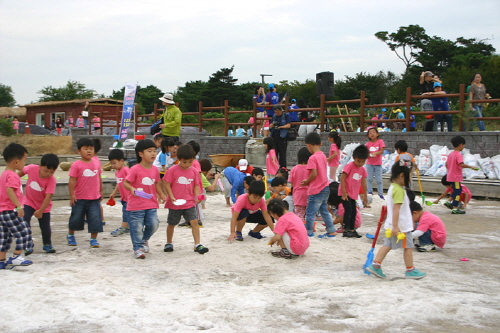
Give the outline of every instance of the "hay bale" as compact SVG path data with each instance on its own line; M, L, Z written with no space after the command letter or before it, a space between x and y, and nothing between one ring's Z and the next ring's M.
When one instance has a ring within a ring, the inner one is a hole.
M59 166L63 171L68 171L70 168L72 164L72 162L61 162Z

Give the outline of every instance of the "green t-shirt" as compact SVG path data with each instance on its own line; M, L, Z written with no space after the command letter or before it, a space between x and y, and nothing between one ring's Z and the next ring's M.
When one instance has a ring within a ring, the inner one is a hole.
M207 180L206 176L202 173L201 172L202 184L203 188L206 188L211 185L209 181Z

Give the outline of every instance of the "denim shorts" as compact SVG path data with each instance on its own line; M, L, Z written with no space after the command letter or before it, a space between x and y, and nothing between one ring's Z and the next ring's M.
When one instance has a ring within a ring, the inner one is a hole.
M100 199L90 200L82 199L78 199L72 207L71 215L69 220L68 229L76 231L84 230L85 218L87 218L88 228L88 233L96 233L103 232L102 218L100 211Z
M167 224L170 225L177 225L180 221L182 216L188 222L195 220L198 220L198 216L196 208L196 206L193 206L193 207L185 209L169 209L169 212L167 220Z

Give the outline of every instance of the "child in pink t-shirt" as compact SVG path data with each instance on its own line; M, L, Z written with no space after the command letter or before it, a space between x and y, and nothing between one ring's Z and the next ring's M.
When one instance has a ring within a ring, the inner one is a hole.
M450 182L452 187L453 191L451 196L453 200L451 204L452 208L451 214L465 214L465 211L457 209L459 204L462 191L462 187L461 182L463 181L463 177L462 168L470 168L474 170L479 170L479 168L471 166L465 164L461 152L465 148L466 140L461 136L456 136L451 139L451 142L455 150L449 154L446 164L446 167L448 172L446 178L447 182Z
M276 252L272 252L273 256L287 259L291 259L293 255L304 255L310 244L309 238L301 220L297 216L286 209L282 200L278 199L272 199L268 205L269 214L277 221L274 231L275 235L267 244L271 246L276 243L281 247L281 250Z
M108 156L111 166L111 168L115 170L115 177L117 185L111 194L109 199L112 203L117 193L120 193L122 208L122 222L120 227L110 233L114 237L129 233L130 229L128 224L130 213L127 209L127 205L128 199L130 193L124 188L124 182L128 174L130 169L125 166L125 157L123 151L119 149L114 149L110 151Z
M365 145L369 150L369 156L366 162L365 167L367 171L368 176L367 183L367 189L369 194L373 194L372 184L374 176L376 180L378 194L381 199L384 199L383 193L382 170L382 155L384 151L385 147L384 141L380 139L379 134L377 128L370 128L367 133L369 140Z
M32 264L32 261L25 259L22 255L22 251L32 248L32 241L31 230L28 224L23 218L25 213L22 204L22 186L20 178L16 172L23 170L28 155L26 148L19 144L11 143L4 149L2 154L6 163L5 169L0 176L0 227L2 231L0 234L0 270L14 267L15 266L27 266ZM13 241L15 244L15 248L12 256L7 261L6 256Z
M416 249L420 252L436 251L436 246L443 248L446 242L446 228L442 220L437 216L427 211L424 212L420 204L414 201L410 202L410 209L412 213L412 220L417 223L416 226L416 230L412 232L412 238L414 239L419 238L419 245Z
M277 159L276 154L274 147L274 140L270 137L266 137L263 141L263 143L266 149L266 167L267 179L270 179L274 177L276 173L279 168L279 164Z
M452 209L452 202L453 200L452 195L453 191L452 187L452 183L447 181L447 175L444 175L441 180L442 185L446 188L444 192L432 203L438 204L440 199L448 195L450 196L444 204L447 208ZM462 208L465 209L472 197L472 193L465 185L461 185L462 190L459 201L458 208Z
M77 244L74 234L75 230L84 230L85 220L86 216L88 224L88 231L91 235L90 242L90 246L94 248L101 247L96 239L98 234L103 231L103 227L102 218L100 210L102 197L102 189L101 166L99 160L94 158L94 141L87 138L82 138L77 141L77 151L82 158L72 164L69 173L70 177L68 185L70 198L70 205L72 209L68 225L69 231L67 237L68 246L76 246Z
M342 197L342 204L345 211L343 220L344 228L343 237L354 238L362 238L355 229L356 209L356 200L358 199L360 188L363 189L363 204L367 206L366 181L367 174L366 170L363 166L369 155L369 151L367 147L362 144L354 149L353 154L354 161L347 164L344 168L342 173L338 190L338 194Z
M232 217L230 227L230 236L228 237L228 241L243 241L242 231L246 222L257 223L257 225L254 229L249 231L249 236L259 239L266 238L260 232L268 226L272 230L274 230L274 225L272 220L268 213L266 203L263 197L265 193L265 186L263 182L255 180L249 184L248 193L238 196L235 205L231 207Z
M190 222L194 244L194 252L201 254L207 253L209 249L203 246L200 242L200 233L196 205L202 201L200 197L201 190L200 188L201 180L200 171L191 166L196 157L196 153L192 146L187 144L179 147L177 151L177 156L180 163L168 169L163 181L165 181L165 187L167 191L168 199L164 207L169 209L169 214L167 220L167 242L164 248L164 252L172 252L174 248L172 243L175 227L180 221L181 217Z
M127 205L126 209L129 213L128 221L135 259L145 259L145 253L149 253L149 240L154 234L158 228L159 222L157 211L159 207L157 195L162 203L166 198L162 188L160 174L158 168L153 165L156 157L156 151L157 145L151 140L146 139L138 141L135 148L138 163L131 168L125 179L123 186L129 192Z
M326 227L326 234L318 236L321 238L326 237L336 237L336 229L333 223L332 218L328 210L329 184L327 173L327 160L325 155L321 150L321 138L315 131L306 135L305 141L308 151L312 154L307 163L307 168L309 172L308 178L300 182L301 186L308 186L307 192L308 198L306 212L306 227L309 238L314 236L313 226L314 227L315 214L319 211L322 217Z
M13 130L14 129L16 133L18 133L19 125L19 121L17 117L14 117L12 122L13 126Z
M329 152L329 156L327 160L328 162L330 179L336 182L338 181L337 174L337 169L339 165L340 155L340 149L342 140L338 132L334 131L329 133L328 139L331 144Z
M308 147L303 147L298 151L297 156L298 164L292 168L290 172L289 181L292 185L293 192L292 192L294 207L294 213L302 220L305 225L306 222L305 218L307 203L307 194L308 186L301 186L301 181L305 179L309 176L309 171L307 168L307 164L311 154L307 148Z
M51 198L55 192L56 184L56 180L54 174L59 165L59 160L56 154L44 154L41 159L40 165L33 164L24 167L22 171L18 173L20 177L28 175L23 202L25 214L24 218L27 223L31 226L30 222L33 215L38 219L41 231L43 244L43 250L47 253L56 253L51 241L51 230L50 221L51 217L50 213L52 206ZM25 250L25 254L32 254L33 248Z

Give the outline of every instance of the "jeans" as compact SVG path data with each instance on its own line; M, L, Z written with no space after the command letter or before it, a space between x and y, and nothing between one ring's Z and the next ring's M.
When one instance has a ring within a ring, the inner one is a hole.
M127 202L121 200L122 206L122 222L127 222L128 224L130 217L130 211L128 211L126 210L127 206Z
M327 186L317 194L313 195L308 195L308 198L306 212L306 227L308 235L313 234L313 228L314 224L315 214L319 211L322 217L325 224L327 233L332 233L337 230L333 224L332 218L328 210L328 200L330 192L329 186Z
M368 174L367 183L367 190L369 193L373 193L372 182L373 182L373 178L375 175L377 185L378 193L379 195L383 195L382 171L382 166L380 165L372 165L366 164L364 165L366 169Z
M483 117L482 113L483 109L483 106L481 105L476 105L478 106L473 106L473 107L475 111L473 116L476 117ZM478 127L480 131L485 131L485 128L484 121L479 120L481 121L477 121ZM475 125L473 120L470 120L469 129L470 131L474 129Z
M103 231L102 219L100 211L100 199L91 200L83 199L78 199L72 207L71 213L69 221L68 228L75 231L84 230L85 218L87 218L88 228L88 233L99 233Z
M433 242L431 238L431 233L432 233L430 229L423 234L423 235L419 237L419 244L420 246L431 245L433 244Z
M459 202L460 204L460 199L462 191L461 183L459 182L452 182L451 185L453 191L451 196L453 200L452 203L452 207L454 207L458 208Z
M129 222L130 234L133 246L133 251L140 249L144 247L144 242L149 240L159 227L159 220L157 216L157 209L145 209L147 210L130 211Z
M51 212L47 212L42 214L42 218L38 219L41 231L43 244L52 244L51 239L50 213ZM24 205L24 210L25 214L23 218L28 224L31 228L31 226L30 222L33 215L34 215L35 209L30 206L26 205Z

